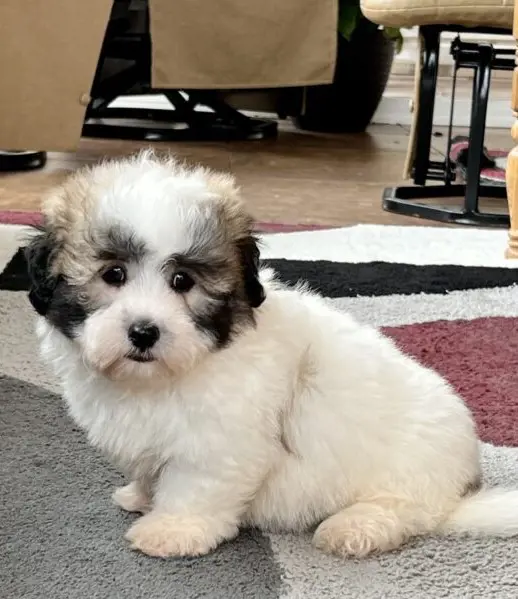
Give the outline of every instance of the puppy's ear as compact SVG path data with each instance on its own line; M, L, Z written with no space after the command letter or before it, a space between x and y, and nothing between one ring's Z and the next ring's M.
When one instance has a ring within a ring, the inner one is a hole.
M223 173L209 173L207 181L209 188L217 199L220 210L220 215L231 232L231 238L237 241L238 249L246 299L251 308L257 308L262 304L265 298L265 292L259 280L259 249L256 237L251 233L252 219L245 211L233 177Z
M259 261L260 253L256 237L251 234L240 241L238 244L244 281L244 289L249 305L253 308L259 307L265 299L265 294L264 289L259 279Z
M25 254L30 282L29 298L30 302L34 308L40 315L45 316L47 312L55 290L57 286L59 278L51 273L51 266L57 252L57 242L53 233L49 230L43 229L40 233L34 236L25 250Z

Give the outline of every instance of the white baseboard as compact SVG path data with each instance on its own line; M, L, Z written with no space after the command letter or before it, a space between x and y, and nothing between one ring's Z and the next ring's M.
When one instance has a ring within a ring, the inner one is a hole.
M116 108L129 108L144 109L171 110L171 105L165 96L160 94L156 94L154 95L145 95L123 96L118 98L111 103L110 106Z
M384 124L410 126L413 116L410 110L411 96L392 96L387 93L383 98L373 118L373 123ZM510 100L495 100L489 102L486 124L487 128L503 128L510 129L515 121L510 106ZM468 127L470 123L471 98L456 98L455 105L454 125L458 127ZM438 126L448 126L450 117L450 99L440 96L436 98L434 116L434 124Z

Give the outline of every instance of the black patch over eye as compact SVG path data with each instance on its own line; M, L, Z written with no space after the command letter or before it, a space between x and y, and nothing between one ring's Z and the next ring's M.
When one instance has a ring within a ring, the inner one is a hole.
M178 272L173 275L172 281L171 285L174 290L180 293L187 292L193 287L195 283L191 276L186 273L182 272Z
M125 269L121 266L114 266L109 268L103 272L102 277L103 281L108 285L117 287L122 286L126 282L127 276Z

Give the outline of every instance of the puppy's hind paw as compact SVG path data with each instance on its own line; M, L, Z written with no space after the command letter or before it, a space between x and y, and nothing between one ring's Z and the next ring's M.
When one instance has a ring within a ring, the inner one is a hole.
M313 540L314 545L326 553L333 554L343 557L363 558L373 553L384 552L393 550L400 546L406 539L405 528L394 512L377 505L364 503L366 504L356 504L328 518L317 528Z

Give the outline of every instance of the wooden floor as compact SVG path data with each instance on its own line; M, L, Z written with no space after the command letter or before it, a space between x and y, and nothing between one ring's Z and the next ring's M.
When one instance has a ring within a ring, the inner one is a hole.
M169 150L188 160L234 173L243 191L243 196L254 216L260 221L293 224L347 225L361 223L404 224L433 224L387 213L381 210L381 195L384 187L400 184L408 140L408 129L400 126L372 126L366 134L333 136L303 133L284 123L277 140L248 142L155 144L155 148ZM145 145L134 142L85 139L74 154L51 153L45 169L29 173L5 174L0 177L0 210L37 211L46 192L65 177L68 172L84 164L94 163L103 157L128 154ZM495 149L510 149L513 143L507 130L492 130L486 137L486 145ZM439 159L444 153L445 138L438 129L434 142L434 153ZM505 210L505 204L501 202L500 208Z

